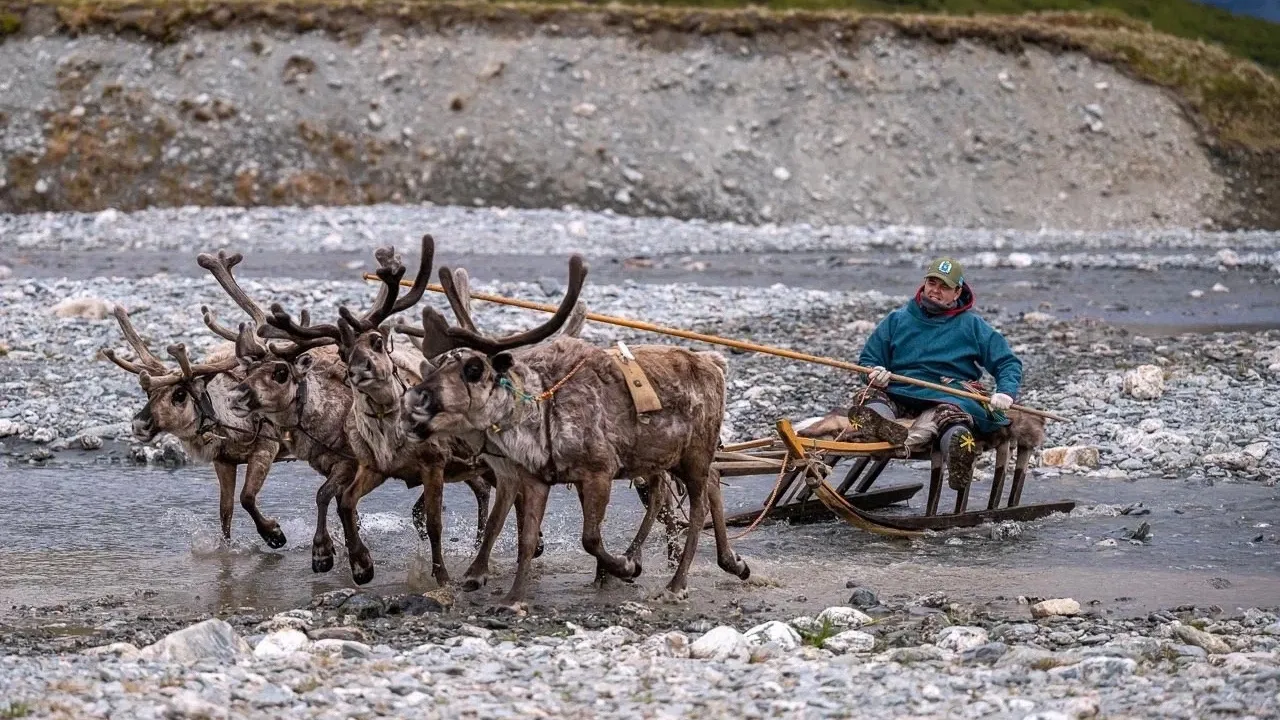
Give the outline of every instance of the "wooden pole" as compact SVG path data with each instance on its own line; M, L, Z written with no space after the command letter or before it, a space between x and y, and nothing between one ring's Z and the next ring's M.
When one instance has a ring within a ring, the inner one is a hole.
M872 369L844 361L785 349L658 325L646 322L589 312L585 318L589 320L644 331L662 334L754 352L773 355L837 368L870 375ZM556 306L483 293L470 292L472 298L495 303L550 313L554 313L558 310ZM892 381L923 387L985 403L989 400L986 396L891 373ZM1072 422L1069 418L1044 411L1013 404L1010 409L1064 422ZM443 294L445 290L438 284L429 284L426 289ZM376 274L365 273L362 278L369 281L378 281ZM401 286L412 286L414 280L402 279Z

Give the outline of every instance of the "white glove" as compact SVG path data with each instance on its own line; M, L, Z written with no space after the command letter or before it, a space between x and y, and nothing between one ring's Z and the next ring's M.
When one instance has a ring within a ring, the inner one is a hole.
M871 386L876 387L885 387L889 384L891 374L887 369L882 366L876 366L868 376L868 381Z
M996 393L989 399L989 404L992 409L999 411L1004 411L1010 408L1013 403L1013 398L1007 394L1001 393Z

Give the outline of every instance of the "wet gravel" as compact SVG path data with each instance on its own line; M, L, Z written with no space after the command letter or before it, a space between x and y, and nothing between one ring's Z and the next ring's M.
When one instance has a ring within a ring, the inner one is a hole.
M403 716L564 717L689 717L701 715L748 717L846 717L852 702L870 713L930 717L1073 718L1157 715L1164 717L1272 717L1280 708L1280 625L1273 610L1179 607L1132 619L1110 619L1065 601L1071 616L993 615L933 593L899 604L817 609L812 617L768 618L766 612L722 618L684 616L664 606L637 604L570 620L531 613L459 614L442 593L378 598L344 589L316 597L309 606L270 616L230 611L218 618L131 618L127 598L81 606L25 610L0 641L0 690L10 716L72 717L244 717L280 713L295 717Z

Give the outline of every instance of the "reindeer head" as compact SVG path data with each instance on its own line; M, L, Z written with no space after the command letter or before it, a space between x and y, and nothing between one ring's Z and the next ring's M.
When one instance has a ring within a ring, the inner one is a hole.
M402 403L402 425L407 437L420 443L434 434L461 435L485 430L509 416L522 390L508 377L517 360L510 351L520 347L533 345L550 337L574 316L584 314L577 303L588 270L581 256L575 254L570 261L570 276L567 292L555 314L544 324L527 331L496 339L485 337L476 330L456 287L444 286L452 307L463 326L450 329L437 312L424 310L424 333L427 338L435 336L448 338L456 346L433 356L423 349L428 358L421 366L422 381L406 393ZM447 267L441 269L442 284L448 274Z
M220 250L217 255L202 253L197 258L198 264L209 271L238 306L250 316L252 322L240 324L237 331L221 326L208 306L202 307L204 323L218 335L235 342L235 358L244 373L244 379L231 391L231 412L240 417L258 416L269 419L274 414L288 412L295 404L300 383L310 370L314 361L308 350L334 343L328 335L296 342L263 344L255 334L255 330L265 337L289 339L286 333L267 327L267 316L260 306L247 295L232 274L232 268L243 260L240 253L229 255ZM301 316L301 328L310 329L309 315L304 311Z
M132 325L127 311L117 304L114 313L124 336L138 356L134 361L126 360L107 347L102 350L104 356L123 369L138 376L140 384L148 398L147 403L135 415L132 422L133 433L136 439L146 443L165 431L183 440L193 440L215 429L218 423L207 389L207 380L213 376L234 369L237 363L233 356L207 364L192 364L184 344L169 345L167 353L178 362L179 368L174 371L153 354Z

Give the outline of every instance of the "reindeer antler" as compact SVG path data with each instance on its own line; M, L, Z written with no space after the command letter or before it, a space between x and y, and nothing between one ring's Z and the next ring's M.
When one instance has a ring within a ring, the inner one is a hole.
M218 323L214 312L207 306L201 305L202 318L207 327L213 332L224 339L234 342L238 339L238 333Z
M440 282L453 313L457 319L460 327L473 332L478 332L470 311L470 291L469 276L464 267L453 271L446 267L441 267L439 274Z
M122 305L116 304L113 313L127 342L131 346L138 357L136 361L130 362L117 357L111 349L104 349L103 354L110 360L125 370L134 374L139 374L143 371L164 373L168 372L168 368L161 359L151 352L149 348L134 328L127 311Z
M234 355L210 363L192 364L184 344L179 343L168 346L167 351L178 363L180 368L177 372L169 372L159 375L154 375L145 371L139 374L139 380L144 390L148 391L176 384L202 376L226 372L236 367L238 361Z
M498 339L489 338L465 328L449 328L447 332L449 337L456 339L460 344L491 355L518 347L537 343L551 336L566 323L572 314L579 297L587 272L587 267L581 255L575 254L570 258L569 283L566 294L553 317L545 323L529 330Z
M197 258L197 263L212 273L214 277L235 303L251 317L256 325L260 327L264 325L266 320L265 314L261 307L246 294L232 275L232 268L243 260L242 254L238 253L227 255L225 251L219 249L217 256L207 253L200 253ZM206 317L206 324L222 337L228 337L218 329L213 327ZM232 331L222 328L233 335Z
M366 332L377 327L390 316L410 308L420 300L428 285L434 257L434 239L429 233L422 237L419 270L408 293L397 299L400 288L400 281L406 270L392 246L378 248L374 253L379 265L376 275L383 283L373 308L358 319L346 306L339 308L340 317L349 325L354 333Z

